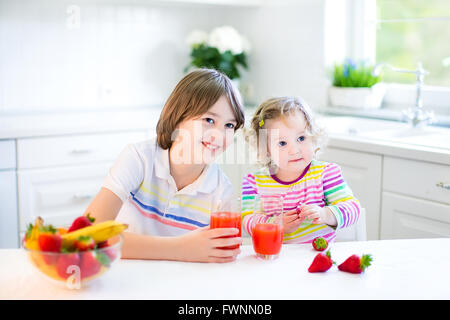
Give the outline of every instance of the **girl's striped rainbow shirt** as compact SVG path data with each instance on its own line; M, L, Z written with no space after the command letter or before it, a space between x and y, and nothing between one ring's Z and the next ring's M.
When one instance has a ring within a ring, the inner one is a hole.
M242 184L242 228L251 235L252 226L265 216L253 214L254 199L256 194L282 194L284 198L284 212L292 210L305 204L315 204L321 207L328 206L336 217L337 227L331 227L325 224L302 223L296 231L284 235L284 243L310 243L315 237L322 236L330 242L334 241L336 234L336 230L347 227L357 222L361 209L359 200L354 197L352 192L344 179L340 168L337 164L313 160L305 169L299 178L289 183L281 181L275 176L270 174L267 170L261 170L253 174L247 174L244 178Z

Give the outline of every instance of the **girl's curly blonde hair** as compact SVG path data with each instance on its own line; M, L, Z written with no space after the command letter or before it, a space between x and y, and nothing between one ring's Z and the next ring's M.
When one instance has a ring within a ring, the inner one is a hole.
M303 115L306 123L306 134L312 138L315 154L317 157L319 150L325 146L327 138L325 130L316 123L313 113L310 107L302 98L296 97L275 97L267 100L260 104L255 113L250 123L250 129L246 130L245 135L246 141L251 145L257 149L259 165L265 167L271 167L272 165L271 159L267 156L261 148L261 129L265 129L265 121L272 119L278 119L299 113Z

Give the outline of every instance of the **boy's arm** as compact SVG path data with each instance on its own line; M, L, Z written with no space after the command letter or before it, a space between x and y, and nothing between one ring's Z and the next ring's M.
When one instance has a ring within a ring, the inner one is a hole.
M189 232L185 235L174 237L164 237L145 235L129 232L123 232L124 240L122 250L122 258L129 259L147 259L210 262L229 262L234 260L239 253L239 249L229 250L221 249L221 247L228 246L233 246L242 242L241 237L221 238L223 237L235 235L239 232L234 228L223 228L210 230L209 227ZM106 188L102 188L86 210L85 214L90 213L91 217L96 218L95 223L115 219L122 205L122 200L115 194Z
M336 229L347 227L357 222L361 209L359 200L354 197L352 192L343 177L340 167L335 164L331 163L327 164L323 173L323 186L324 198L327 206L331 211L335 217L337 222Z

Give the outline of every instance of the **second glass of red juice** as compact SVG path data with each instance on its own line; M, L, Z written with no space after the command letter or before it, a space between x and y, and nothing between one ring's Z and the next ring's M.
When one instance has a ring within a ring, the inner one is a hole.
M252 236L253 246L257 256L259 259L270 260L278 258L280 252L282 247L283 237L283 226L282 222L283 214L283 199L284 201L283 195L273 194L271 195L260 195L255 197L254 213L256 222L252 229Z

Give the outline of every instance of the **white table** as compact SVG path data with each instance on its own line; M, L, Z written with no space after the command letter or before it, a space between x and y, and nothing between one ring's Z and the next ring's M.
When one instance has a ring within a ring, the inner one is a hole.
M279 259L271 261L261 261L255 257L252 246L246 245L242 246L242 252L234 262L225 264L195 263L164 261L120 260L109 272L86 287L79 290L69 289L62 286L56 286L37 274L27 259L25 252L19 249L0 249L0 299L195 299L365 299L450 299L450 238L436 239L393 240L334 243L331 247L332 258L339 264L352 254L372 253L374 259L372 264L365 273L358 275L340 272L335 265L325 273L310 274L307 270L317 252L309 245L283 245Z

